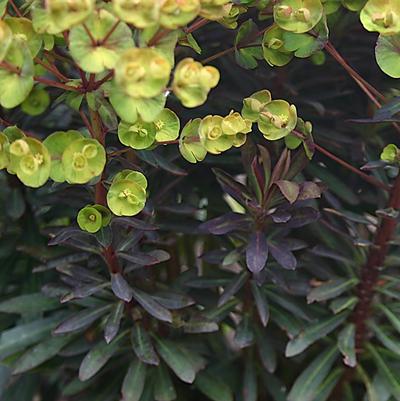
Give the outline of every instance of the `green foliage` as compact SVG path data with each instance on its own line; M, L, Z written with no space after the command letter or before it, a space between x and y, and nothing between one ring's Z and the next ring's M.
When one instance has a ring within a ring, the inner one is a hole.
M0 0L0 277L0 399L7 401L25 400L162 401L184 400L241 401L391 401L400 399L399 238L397 227L400 195L398 132L400 121L400 45L400 2L396 0Z

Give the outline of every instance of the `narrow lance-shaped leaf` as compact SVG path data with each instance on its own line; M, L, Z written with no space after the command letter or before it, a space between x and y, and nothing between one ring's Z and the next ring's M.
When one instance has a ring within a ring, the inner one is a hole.
M176 399L177 395L175 389L168 370L164 364L160 364L157 368L155 376L154 387L154 399L157 401L172 401Z
M236 230L241 230L245 229L248 223L248 217L242 214L236 213L228 213L221 216L208 221L200 225L199 229L205 232L208 232L215 235L223 235Z
M82 361L79 370L79 378L82 382L88 380L97 374L114 354L117 350L119 345L119 340L123 337L125 333L123 333L115 339L111 344L107 344L106 342L102 341L95 345L86 355Z
M374 348L371 344L367 344L367 348L376 363L381 374L391 391L392 395L394 396L397 401L400 401L400 379L396 371L391 368L382 357L375 347Z
M233 401L233 395L231 390L229 386L225 383L217 376L202 372L197 377L195 382L195 386L205 395L210 399L214 401Z
M157 343L156 347L158 352L162 358L165 362L183 382L187 383L191 383L195 380L196 374L196 370L191 361L182 350L181 346L169 340L161 340L160 338L156 338Z
M14 363L14 367L13 374L19 374L25 372L34 368L53 357L71 340L71 336L65 336L61 337L52 337L42 342L30 349L26 352Z
M385 347L399 356L400 356L400 341L386 333L383 328L376 324L371 321L368 324L373 330L377 338Z
M0 340L0 357L4 358L23 349L28 346L36 343L42 339L49 336L51 330L66 316L63 314L56 314L58 315L42 319L41 319L6 330L1 333Z
M399 333L400 333L400 318L394 314L391 310L382 304L379 304L378 306L388 319L391 323L394 329Z
M244 374L242 391L243 401L257 401L258 395L257 378L254 359L249 356L246 360Z
M342 330L339 334L338 339L338 347L344 358L343 357L344 364L351 367L355 367L357 363L356 359L355 344L355 324L347 324Z
M269 250L271 254L278 263L284 268L290 270L294 270L297 266L297 261L293 253L284 245L283 245L276 243L270 241L268 244Z
M269 311L269 307L267 299L265 295L258 286L256 282L252 281L251 284L251 288L254 300L257 308L258 314L259 317L261 322L264 327L268 325L267 324L269 319L270 312Z
M335 298L356 285L358 280L354 278L346 279L341 279L334 279L322 284L319 286L311 290L307 297L308 304L313 302L318 301L318 302L330 299Z
M146 377L146 365L141 362L141 361L137 359L131 363L123 381L121 392L122 394L122 401L139 401L144 389Z
M133 295L133 291L123 276L119 273L116 273L111 275L111 288L114 294L120 299L126 302L130 302L132 299Z
M316 324L309 326L296 337L288 343L286 349L285 354L288 358L299 354L309 347L312 344L319 339L325 336L331 332L343 322L347 318L347 313L343 313L338 315L331 318L326 319Z
M246 271L245 271L240 274L236 275L236 277L230 281L230 282L225 288L223 293L220 298L218 302L218 306L222 306L241 289L246 282L249 276L248 272Z
M150 337L146 330L143 327L140 322L136 322L132 328L131 337L132 346L135 353L138 358L143 362L147 364L154 365L159 365L159 358L155 351Z
M296 380L288 396L288 401L313 401L321 384L329 374L330 370L338 355L338 351L335 345L316 357L313 361L300 375Z
M267 262L268 256L268 246L266 238L263 232L257 231L250 236L246 250L246 263L248 268L252 273L256 274L261 272L264 268Z
M259 329L256 329L256 340L258 349L258 353L261 361L264 367L269 373L273 373L276 369L277 364L277 360L276 351L272 343L272 339L267 335Z
M54 330L54 334L63 334L81 330L85 329L102 316L110 309L111 305L107 305L99 308L84 310L71 317L62 323Z
M157 302L148 294L136 288L132 288L133 297L149 314L162 321L168 322L172 322L172 317L171 313Z
M125 304L121 301L116 304L107 319L106 324L104 330L104 337L107 343L110 343L115 337L118 333L120 326L120 324L123 314Z

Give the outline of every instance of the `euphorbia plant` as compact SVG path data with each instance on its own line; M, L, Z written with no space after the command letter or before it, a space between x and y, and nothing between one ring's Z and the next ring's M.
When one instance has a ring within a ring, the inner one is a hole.
M162 401L196 399L257 401L400 400L399 352L400 333L396 235L400 197L399 148L391 142L391 132L399 132L399 89L372 64L370 35L374 35L377 66L390 77L399 78L400 7L397 0L111 0L38 0L28 1L0 0L0 159L2 200L0 261L4 267L0 323L4 331L0 338L0 392L8 399ZM356 46L363 58L363 75L357 72L333 45L332 41L356 37ZM363 77L364 73L380 84L384 95ZM354 97L366 95L369 107Z

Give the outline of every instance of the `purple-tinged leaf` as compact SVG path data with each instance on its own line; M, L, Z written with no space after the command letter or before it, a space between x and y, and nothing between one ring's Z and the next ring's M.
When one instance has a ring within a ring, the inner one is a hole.
M109 343L113 340L118 333L120 326L121 320L123 315L124 307L124 303L120 301L116 305L111 312L108 318L107 319L104 330L104 337L106 342Z
M262 271L266 264L268 257L268 245L264 233L257 231L250 236L246 250L246 261L248 269L253 273L256 274Z
M290 204L293 204L297 199L299 195L300 191L300 187L297 183L285 180L279 180L274 183L279 187L279 189L284 197L288 200Z
M291 251L283 245L277 243L269 242L269 250L271 254L274 258L280 265L286 269L290 270L294 270L297 266L297 261L295 257Z
M147 253L137 252L133 254L128 254L124 252L118 252L117 255L126 260L132 263L136 264L140 266L150 266L158 264L163 262L169 259L170 255L166 251L162 250L154 250Z
M262 165L265 179L265 192L266 192L270 182L272 172L271 167L271 157L269 152L267 148L263 146L259 145L258 146L259 154L260 154L259 158L261 165Z
M131 334L131 341L133 349L137 357L143 362L147 364L154 365L159 365L159 358L154 348L150 337L146 330L143 327L140 322L136 322L133 327Z
M151 315L157 319L163 321L171 323L172 321L172 316L169 310L165 308L156 301L148 294L136 288L132 288L133 298Z
M159 230L157 226L139 219L131 217L114 217L112 220L112 224L120 225L122 226L136 228L134 229L145 231L154 231Z
M119 273L114 273L116 274L111 274L111 288L114 294L120 299L126 302L130 302L132 299L133 295L133 291L123 276Z
M235 278L231 280L229 284L225 287L225 289L218 302L218 306L222 306L241 289L248 279L249 275L247 271L245 271L240 274L237 274Z
M291 211L293 217L285 224L285 228L298 228L307 225L316 221L320 216L319 212L315 209L311 207L305 207L301 208L295 209Z
M82 330L87 328L94 322L110 310L110 305L106 305L99 308L91 309L84 310L74 315L63 322L54 330L53 334L64 334Z
M246 230L249 222L248 218L245 215L237 213L228 213L226 214L208 221L200 225L199 229L204 232L208 232L215 235L222 235L237 230Z
M60 302L63 303L68 302L74 299L80 299L88 297L100 291L109 286L109 283L93 283L85 285L74 288L72 292L66 294L61 297Z
M278 209L273 213L272 212L271 217L273 221L273 222L278 224L280 223L284 223L288 222L291 218L292 216L290 212L291 211Z
M270 183L270 185L271 185L277 181L283 179L286 175L289 170L290 167L291 155L290 151L286 148L285 148L277 162L272 172Z
M80 229L76 227L68 227L58 231L48 243L49 246L62 244L68 240L73 237L78 236L89 238L94 238L94 235L83 231Z
M195 300L192 298L184 294L168 291L160 291L152 295L153 299L154 299L160 304L166 308L172 310L178 310L195 304Z
M216 176L218 182L224 191L228 194L243 206L248 206L257 207L256 202L254 201L252 196L246 187L242 184L237 181L231 176L220 169L215 168L213 171Z
M252 281L251 284L251 288L253 296L257 309L260 320L263 326L266 327L270 316L269 307L267 299L265 295L259 287L256 282Z

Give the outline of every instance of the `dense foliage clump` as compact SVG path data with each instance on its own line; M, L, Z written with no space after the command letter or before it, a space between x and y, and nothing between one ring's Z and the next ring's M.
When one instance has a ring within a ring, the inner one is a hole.
M6 401L116 401L212 400L217 401L400 401L400 284L397 222L400 208L400 150L396 145L400 131L400 88L395 78L400 78L400 0L0 0L0 329L0 398Z

